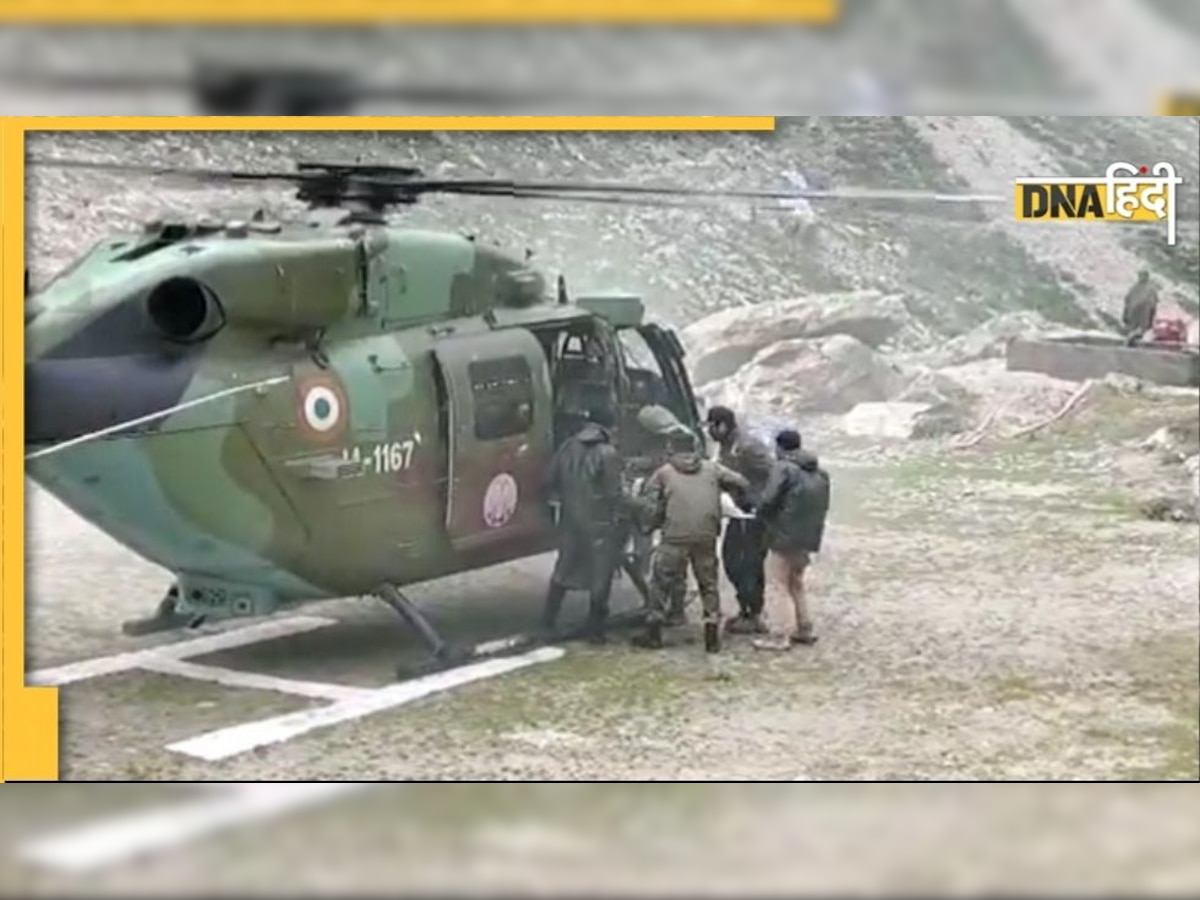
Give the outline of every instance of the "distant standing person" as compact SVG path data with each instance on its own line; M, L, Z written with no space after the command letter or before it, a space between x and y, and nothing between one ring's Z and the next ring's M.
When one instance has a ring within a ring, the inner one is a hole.
M743 508L749 508L749 483L741 476L716 462L705 459L696 449L696 435L684 432L672 434L669 439L672 452L669 462L657 469L647 482L644 496L661 531L660 541L653 555L646 633L634 639L635 646L660 650L663 646L662 630L669 601L685 586L689 565L697 581L703 610L705 652L716 653L720 648L720 604L718 578L717 541L721 526L721 493L729 491Z
M768 551L765 564L768 638L754 643L760 649L787 650L794 644L812 645L816 639L806 596L805 576L813 554L820 552L830 500L830 480L815 455L802 449L801 437L796 430L785 429L776 436L776 461L768 483L760 499L757 514L764 526Z
M739 610L737 617L726 623L729 633L765 633L761 619L764 601L764 564L766 555L765 536L762 522L756 518L739 519L731 518L726 525L721 554L727 578L735 589ZM761 441L741 429L734 412L726 406L713 406L708 410L707 423L709 434L719 445L719 463L748 480L751 488L750 500L755 501L766 485L774 463L770 449Z
M1137 281L1125 296L1122 317L1122 325L1127 345L1132 346L1140 342L1144 334L1153 327L1160 298L1156 287L1151 279L1148 270L1143 269L1138 272Z

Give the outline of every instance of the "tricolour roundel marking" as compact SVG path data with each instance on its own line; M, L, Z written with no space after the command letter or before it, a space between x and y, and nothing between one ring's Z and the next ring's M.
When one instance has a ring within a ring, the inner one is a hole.
M323 442L338 439L345 433L349 418L349 405L345 393L337 379L327 372L300 380L299 386L297 418L301 432L311 439Z

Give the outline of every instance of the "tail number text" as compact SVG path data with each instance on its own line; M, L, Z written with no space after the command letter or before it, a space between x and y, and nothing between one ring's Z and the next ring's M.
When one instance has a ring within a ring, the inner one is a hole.
M343 461L361 465L363 474L390 474L405 471L411 466L415 448L415 441L410 439L402 441L382 442L349 447L343 450L342 457Z

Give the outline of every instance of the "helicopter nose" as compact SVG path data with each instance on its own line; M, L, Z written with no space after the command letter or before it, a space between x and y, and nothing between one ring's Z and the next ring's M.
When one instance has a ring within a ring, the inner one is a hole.
M122 433L156 431L166 417L154 417L179 403L195 372L196 360L188 357L165 358L161 356L120 356L101 358L83 358L41 359L27 363L25 368L26 444L38 446L57 443L94 434L100 438L114 428Z

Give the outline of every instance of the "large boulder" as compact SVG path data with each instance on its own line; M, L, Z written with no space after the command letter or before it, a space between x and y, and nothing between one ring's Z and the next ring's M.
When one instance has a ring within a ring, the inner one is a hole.
M775 342L758 352L733 375L701 387L701 394L709 405L722 404L751 415L783 419L812 414L844 414L859 403L885 401L904 388L906 379L902 372L861 341L846 335L838 335L822 340L793 339Z
M893 402L861 402L843 417L842 424L843 431L848 435L858 437L909 439L921 436L926 418L933 408L927 403Z
M1038 373L1007 370L1003 359L983 359L974 362L942 369L928 379L929 389L965 406L965 397L973 398L971 408L976 424L988 419L997 425L1017 427L1030 424L1057 412L1082 386L1077 382L1062 380ZM909 392L900 394L907 399L925 396L918 391L919 380L912 385Z
M850 336L869 348L877 349L915 326L900 295L882 293L878 291L857 291L839 294L828 294L727 309L706 317L684 328L680 335L691 356L691 375L698 386L733 375L763 349L779 342L795 339L815 339L838 335Z
M967 332L954 338L924 356L924 361L933 368L961 365L983 359L1004 357L1008 342L1015 337L1028 337L1052 330L1051 323L1038 313L1030 311L1018 311L999 315Z

